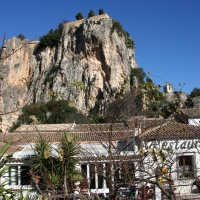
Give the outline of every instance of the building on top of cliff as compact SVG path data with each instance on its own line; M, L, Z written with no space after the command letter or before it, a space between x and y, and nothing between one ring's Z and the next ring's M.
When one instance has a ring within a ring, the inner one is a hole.
M98 15L91 17L82 19L73 21L72 22L68 22L64 24L65 28L68 27L76 27L74 26L79 27L83 22L84 21L88 19L91 20L95 20L106 19L110 18L108 14L100 14L102 15Z
M163 87L163 92L168 93L173 93L174 87L173 89L172 85L167 82L165 82L165 85Z

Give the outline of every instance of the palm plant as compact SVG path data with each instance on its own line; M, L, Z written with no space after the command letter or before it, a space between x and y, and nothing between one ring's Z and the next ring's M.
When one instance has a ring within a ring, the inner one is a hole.
M77 162L78 164L77 155L82 151L79 145L76 141L70 134L64 133L62 138L59 144L55 148L49 143L43 139L42 139L36 144L34 150L36 155L32 159L33 164L31 173L33 181L34 182L39 193L44 197L48 199L67 199L70 195L74 193L75 189L75 182L80 181L82 177L80 171L76 169Z

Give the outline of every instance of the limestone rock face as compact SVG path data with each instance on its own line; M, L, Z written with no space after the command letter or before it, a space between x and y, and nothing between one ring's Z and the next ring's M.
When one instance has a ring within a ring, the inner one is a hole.
M16 38L12 38L6 42L5 48L2 48L1 54L0 69L0 110L1 130L4 131L17 119L21 109L23 106L32 100L31 96L27 96L28 89L27 85L29 81L30 77L31 71L36 63L35 62L35 57L33 54L33 49L35 44L30 42L26 40L21 41L21 40Z
M3 49L1 57L8 55L13 51L14 53L1 61L0 66L0 85L1 89L0 94L1 101L0 103L1 113L10 112L18 109L28 102L47 102L53 98L60 99L66 99L79 110L86 114L95 107L103 109L118 95L129 90L129 77L131 68L136 68L134 49L127 46L127 38L113 27L113 20L106 15L102 15L86 19L64 24L63 36L58 46L52 49L48 47L41 52L33 53L36 42L29 43L25 46L18 38L13 38L6 43L6 49ZM7 115L2 115L2 124L11 125L16 118L20 111L16 112ZM2 129L5 130L4 126Z

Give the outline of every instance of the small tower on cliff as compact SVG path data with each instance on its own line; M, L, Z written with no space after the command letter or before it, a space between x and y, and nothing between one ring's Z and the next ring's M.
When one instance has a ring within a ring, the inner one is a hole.
M172 85L166 82L165 85L164 87L163 85L163 92L168 93L173 93L173 89Z

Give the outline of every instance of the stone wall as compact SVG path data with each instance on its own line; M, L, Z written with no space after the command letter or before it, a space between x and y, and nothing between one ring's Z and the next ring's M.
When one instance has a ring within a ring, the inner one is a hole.
M110 18L108 14L101 14L103 15L99 15L91 17L78 20L70 22L64 24L65 28L70 27L70 26L75 27L75 26L78 27L82 24L84 20L89 19L89 20L94 19L95 20L106 19Z

